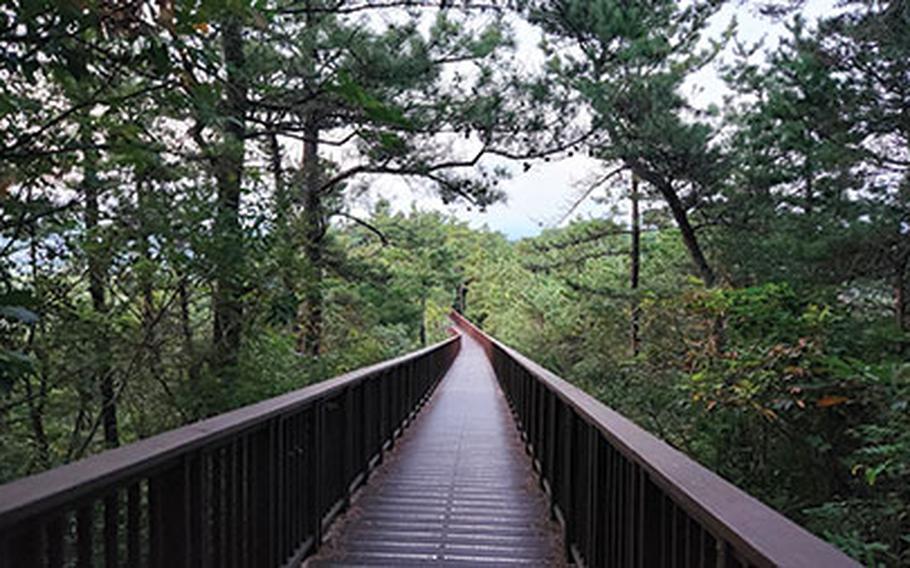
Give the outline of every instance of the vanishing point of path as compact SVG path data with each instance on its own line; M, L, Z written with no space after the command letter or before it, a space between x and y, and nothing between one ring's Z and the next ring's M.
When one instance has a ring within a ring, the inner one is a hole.
M546 499L538 484L506 402L482 348L468 335L463 333L461 351L430 400L359 495L346 515L339 519L319 554L307 562L307 566L401 566L430 564L446 566L564 566L562 544L556 523L550 520Z

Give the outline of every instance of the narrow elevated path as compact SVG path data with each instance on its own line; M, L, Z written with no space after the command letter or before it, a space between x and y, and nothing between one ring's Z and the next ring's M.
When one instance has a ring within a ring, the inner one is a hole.
M468 334L463 334L461 351L429 403L399 441L344 517L340 518L320 553L306 563L310 566L396 566L434 564L446 566L512 566L519 565L560 566L564 564L558 529L549 516L545 496L540 490L506 402L482 348Z

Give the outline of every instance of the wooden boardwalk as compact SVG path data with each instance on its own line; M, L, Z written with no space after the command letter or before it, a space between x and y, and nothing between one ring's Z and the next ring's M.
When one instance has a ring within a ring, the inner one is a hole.
M347 514L337 521L319 554L308 561L306 566L401 566L430 564L446 566L562 566L564 553L557 526L550 518L546 499L540 488L490 363L479 345L465 333L461 351L432 398L352 504Z

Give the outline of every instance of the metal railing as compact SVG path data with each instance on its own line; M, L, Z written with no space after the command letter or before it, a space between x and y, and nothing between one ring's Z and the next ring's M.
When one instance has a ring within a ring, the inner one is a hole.
M579 565L625 567L747 567L786 566L835 568L859 565L849 557L578 389L485 333L456 313L451 317L485 347L527 445L553 513L564 529L568 557Z
M0 486L0 568L130 566L178 568L183 566L260 567L296 565L317 548L330 521L348 505L351 494L365 479L430 394L459 351L460 341L457 335L428 348L280 396Z

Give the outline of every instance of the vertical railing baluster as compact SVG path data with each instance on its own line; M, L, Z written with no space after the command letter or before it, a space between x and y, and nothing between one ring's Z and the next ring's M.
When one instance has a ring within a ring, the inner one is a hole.
M564 418L561 433L561 468L563 472L560 493L563 517L565 521L564 532L567 548L571 547L575 540L574 532L576 528L572 520L576 512L572 502L573 478L576 472L572 469L572 460L574 449L574 427L575 413L569 408L565 406Z
M628 520L626 517L626 510L624 503L625 494L624 489L623 468L625 464L625 459L619 452L613 451L613 506L616 511L616 520L613 524L613 543L616 566L623 566L625 562L625 530Z
M220 447L211 451L211 477L209 493L210 497L210 509L211 513L210 528L205 532L209 535L207 549L211 552L204 559L203 566L207 568L211 567L222 566L224 562L223 553L223 546L225 541L224 532L225 525L223 515L226 508L224 504L225 490L224 480L226 452L226 448Z
M241 491L242 489L241 504L242 513L241 517L242 527L241 532L243 545L242 550L242 565L246 567L255 568L255 559L253 547L255 542L255 509L256 505L254 501L254 471L255 467L253 451L254 435L248 432L243 435L241 440L242 448L241 456L242 476Z
M317 509L317 497L320 490L317 472L318 462L317 431L317 418L316 403L310 407L304 422L306 430L305 445L306 458L303 464L306 474L306 480L302 497L304 502L306 538L313 538L313 549L318 549L320 535L317 528L319 515Z
M716 541L716 568L728 568L727 555L727 546L726 542L719 538Z
M586 534L586 538L588 542L585 561L587 565L592 566L599 565L598 536L601 525L599 514L601 496L599 463L600 459L600 436L599 432L594 424L587 424L588 438L588 483L587 512L588 524Z
M702 559L699 565L709 567L716 566L716 543L714 537L708 530L703 531L702 548Z
M373 377L372 384L374 388L374 413L372 418L375 420L375 425L370 429L375 433L372 437L372 452L378 453L378 463L382 463L383 459L382 442L383 438L382 421L383 416L382 405L382 398L381 377Z
M272 463L275 484L273 493L274 505L273 520L274 524L273 535L273 555L280 565L287 558L290 552L286 536L289 523L288 509L287 472L289 461L287 453L287 430L288 416L282 416L276 420L274 435L276 445Z
M353 388L349 388L344 391L344 416L343 420L344 428L343 460L344 498L344 509L349 508L351 494L350 487L356 474L357 467L355 463L355 443L356 435L354 423L354 415L355 405Z
M634 566L637 562L635 542L635 533L634 529L639 523L638 513L639 509L638 505L639 501L638 494L640 490L638 483L639 479L636 473L635 463L627 459L623 459L625 482L625 502L627 514L627 521L624 528L625 532L626 562L626 566Z
M611 483L611 501L610 505L612 514L611 538L612 554L613 564L619 566L622 562L622 525L624 521L622 514L622 481L621 477L622 457L615 449L611 449L611 465L610 469Z
M641 560L640 564L641 568L649 568L661 566L661 524L660 520L662 496L660 491L653 483L643 469L639 469L640 482L642 487L640 500L641 512L639 528L638 546L641 552L640 556Z
M246 538L244 530L247 524L245 516L245 494L246 476L244 451L245 445L245 436L236 438L233 445L231 465L232 469L232 489L231 500L227 507L232 511L229 542L231 547L230 558L233 567L245 567L245 548Z
M137 481L130 484L127 490L126 544L127 560L128 567L140 566L141 560L141 547L142 529L141 525L142 509L141 499L142 497L140 481Z
M271 430L270 423L266 426L249 435L250 452L249 467L249 493L250 513L248 522L250 539L249 548L250 565L261 565L268 566L272 565L270 541L271 531L271 515L272 501L270 497Z
M61 513L52 516L48 522L46 530L47 550L47 564L48 568L62 568L65 562L64 553L66 524L68 515Z
M668 551L671 568L681 568L679 549L679 540L677 516L677 503L670 497L666 495L665 500L667 504L667 523L669 532Z
M690 530L691 526L688 515L683 515L681 531L682 535L682 551L683 561L682 565L686 568L694 568L691 562L692 558L691 535Z
M315 442L314 453L315 457L314 472L314 484L316 491L314 498L315 522L314 545L317 549L321 546L323 534L322 520L325 510L326 477L323 465L326 447L324 438L325 400L318 400L315 406L315 429L314 436Z
M239 564L239 553L240 539L230 537L237 534L239 489L238 468L237 462L238 456L238 442L236 439L225 446L224 451L223 519L224 529L219 537L221 541L219 547L222 564L234 568Z
M105 497L103 501L104 521L103 527L104 561L105 566L109 568L118 568L119 560L119 544L118 540L119 526L119 492L115 491L114 493Z
M609 447L605 440L598 435L597 441L596 478L596 509L595 513L597 521L595 534L596 546L596 557L591 566L604 566L607 561L607 551L606 532L608 528L607 503L608 495L607 470L607 454Z
M78 508L76 515L76 524L77 568L93 568L93 548L94 526L94 508L92 503Z
M369 436L369 407L367 395L367 383L361 383L358 387L359 392L358 401L358 409L356 415L358 418L358 448L360 452L360 461L364 466L364 483L369 473L369 462L371 457L368 440Z
M382 443L384 446L386 442L391 442L393 428L392 403L391 405L392 395L392 386L391 373L384 371L380 385L381 383L382 416L383 416L381 433L383 438Z
M152 565L164 568L176 568L189 565L188 549L190 537L188 529L188 514L187 471L185 463L181 461L150 480L149 500L152 517L150 544L153 560Z
M557 411L556 396L552 391L548 391L547 394L548 437L545 450L544 478L548 479L551 499L555 502L555 494L554 481L556 477L555 466L557 426Z
M187 541L186 559L189 566L202 566L204 557L208 556L208 520L207 507L209 502L205 494L208 487L207 478L205 471L207 456L201 452L197 452L186 459L184 469L185 523L185 530Z
M298 511L296 486L303 481L298 478L297 468L299 457L297 438L297 426L299 413L289 416L285 424L285 434L286 438L285 445L286 462L285 471L285 492L286 498L285 521L282 525L286 552L285 560L292 554L294 554L303 537L298 532L297 519Z

